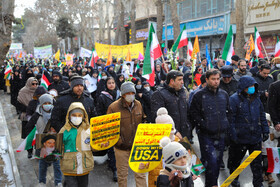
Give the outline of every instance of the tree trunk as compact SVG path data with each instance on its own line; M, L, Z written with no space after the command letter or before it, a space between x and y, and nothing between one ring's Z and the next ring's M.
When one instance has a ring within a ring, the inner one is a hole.
M131 0L131 8L130 12L131 28L131 41L132 45L134 43L136 43L136 26L135 22L136 16L136 9L135 0Z
M173 27L174 33L173 31L174 35L174 43L178 37L180 33L180 23L179 18L177 12L177 0L170 0L170 4L171 14ZM183 57L183 53L182 50L179 50L179 56L182 57Z
M105 42L104 41L105 24L103 12L104 11L103 8L103 0L99 0L98 6L99 8L99 42L101 43Z
M162 36L163 32L162 34L163 26L163 5L161 0L157 0L156 2L157 12L157 36L159 43L162 43Z
M116 30L116 34L115 41L116 45L123 45L125 42L125 36L124 19L124 7L122 1L123 0L117 0L117 10L116 14L118 15L118 20Z
M244 44L245 44L244 33L243 13L243 0L236 0L236 10L235 8L236 16L236 31L235 48L236 53L240 58L244 58L245 52L243 48Z
M0 65L3 65L6 57L6 55L9 50L11 43L12 24L12 23L14 19L13 12L14 14L14 0L2 0L0 6Z

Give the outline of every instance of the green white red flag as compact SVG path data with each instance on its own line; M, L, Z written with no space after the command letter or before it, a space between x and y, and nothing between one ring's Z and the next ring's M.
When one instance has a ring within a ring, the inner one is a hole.
M20 152L24 150L27 150L32 148L32 146L34 146L36 142L36 133L37 135L36 125L34 128L24 140L17 149L16 152Z
M233 46L233 42L234 40L233 36L232 25L230 25L230 27L226 40L224 47L224 50L222 55L222 59L226 61L226 65L229 65L231 62L231 57L235 54Z
M280 171L280 148L276 147L272 147L274 148L266 148L267 152L268 164L268 168L267 172L270 173L278 173L279 175Z
M280 57L280 43L278 35L277 38L277 42L275 46L275 57Z
M190 38L187 40L189 40L188 43L188 49L187 54L187 58L190 62L192 56L193 48Z
M144 61L143 68L143 73L144 77L148 80L146 81L149 82L150 86L154 86L155 79L154 60L162 56L162 52L154 29L152 24L151 24L149 32L149 35L146 48Z
M261 51L261 46L262 40L258 31L257 30L256 26L255 28L255 39L254 37L255 45L255 50L256 56L261 57L259 58L264 58L264 57Z
M99 58L95 49L93 47L92 52L92 54L90 60L90 66L94 68L94 63L97 62L97 61Z
M45 76L45 72L48 73L45 71L44 70L42 75L41 82L41 86L45 87L46 89L47 90L48 90L48 86L51 84L48 79L46 75Z
M176 50L188 45L188 41L187 34L186 25L184 25L183 29L178 37L176 41L172 47L172 50L175 54Z
M12 71L12 67L10 65L8 61L4 74L6 79L10 80Z

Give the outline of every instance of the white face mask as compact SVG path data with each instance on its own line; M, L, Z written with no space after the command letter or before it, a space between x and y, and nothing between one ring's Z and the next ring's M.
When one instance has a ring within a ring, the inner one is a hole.
M171 65L169 63L168 68L171 69Z
M72 121L73 125L78 126L82 123L83 118L81 117L75 117L71 116L71 123Z
M141 89L142 87L142 85L136 85L136 89Z
M276 67L279 68L280 68L280 64L276 64Z
M125 99L128 103L132 103L135 99L135 95L127 95L126 94Z
M103 76L102 79L105 80L107 79L107 76Z
M144 88L148 91L150 91L150 87L146 87Z
M49 104L48 105L44 105L42 106L44 111L49 112L53 107L53 105Z

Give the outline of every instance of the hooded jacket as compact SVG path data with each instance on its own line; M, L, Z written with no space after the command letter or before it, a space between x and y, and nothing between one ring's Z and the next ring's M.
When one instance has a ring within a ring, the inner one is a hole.
M90 145L90 142L86 143L86 139L90 138L90 126L87 113L82 103L78 102L73 102L70 106L67 112L66 120L65 124L59 133L63 133L63 145L62 158L60 163L63 174L69 176L80 176L87 175L93 169L94 165L94 161ZM71 122L69 113L75 109L81 109L84 113L83 120L80 126L76 127Z
M235 142L241 144L254 144L258 143L262 141L262 134L269 134L269 129L267 123L263 106L261 101L258 95L258 85L254 78L248 76L244 76L240 78L237 92L230 97L230 104L232 112L232 121L233 133L232 137ZM249 98L245 92L244 94L244 89L249 87L255 84L255 94L250 97Z
M94 103L93 99L91 99L89 94L84 90L84 91L81 97L79 99L77 96L71 89L69 89L61 93L61 97L58 98L54 106L54 108L52 112L51 121L51 126L57 131L55 132L59 132L59 131L65 123L65 118L67 114L67 111L72 102L80 102L84 105L85 109L86 110L89 117L89 118L94 117L96 116L94 104L92 103Z
M268 105L269 113L271 117L272 121L274 125L280 124L280 81L275 81L277 82L272 83L269 88L269 92Z

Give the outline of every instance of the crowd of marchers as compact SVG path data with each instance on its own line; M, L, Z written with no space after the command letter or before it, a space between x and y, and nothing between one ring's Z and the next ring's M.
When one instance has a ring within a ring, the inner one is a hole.
M57 61L28 59L11 63L11 77L7 78L4 73L7 66L3 66L0 75L0 88L11 96L11 103L16 109L22 124L21 138L25 139L36 126L37 133L63 134L63 144L62 157L44 157L38 148L34 147L27 150L27 158L40 157L38 164L39 170L38 185L45 186L46 182L47 168L52 164L54 169L54 182L56 186L88 186L89 171L94 170L94 157L108 154L108 167L112 172L112 179L122 187L126 187L129 166L128 162L138 124L143 123L169 123L173 125L169 139L160 142L163 154L163 165L148 174L135 173L136 187L153 186L194 186L194 181L197 177L191 171L188 161L189 155L187 149L177 142L185 136L192 144L194 136L198 136L201 160L205 168L205 187L218 186L218 180L220 169L228 168L231 175L240 164L246 153L258 150L263 152L250 164L253 175L252 183L254 187L262 187L265 180L270 184L275 182L271 174L267 172L268 164L266 148L277 147L280 134L280 58L260 59L250 63L234 54L230 65L226 65L224 60L218 59L213 62L213 67L209 67L206 57L195 62L180 59L174 68L167 59L155 60L155 78L152 86L150 79L143 75L143 62L133 58L131 64L133 70L129 73L122 71L124 67L124 61L114 59L111 65L107 66L105 60L99 59L92 67L81 58L75 58L72 66L59 66ZM109 114L121 111L120 132L120 137L116 145L104 151L95 151L91 149L89 142L89 121L93 117ZM54 151L55 136L49 135L42 139L42 144L51 147L46 149L46 154ZM227 148L229 152L227 162L223 162L223 153ZM238 177L230 184L235 187L240 185ZM51 84L46 87L46 80ZM149 183L145 183L147 175Z

